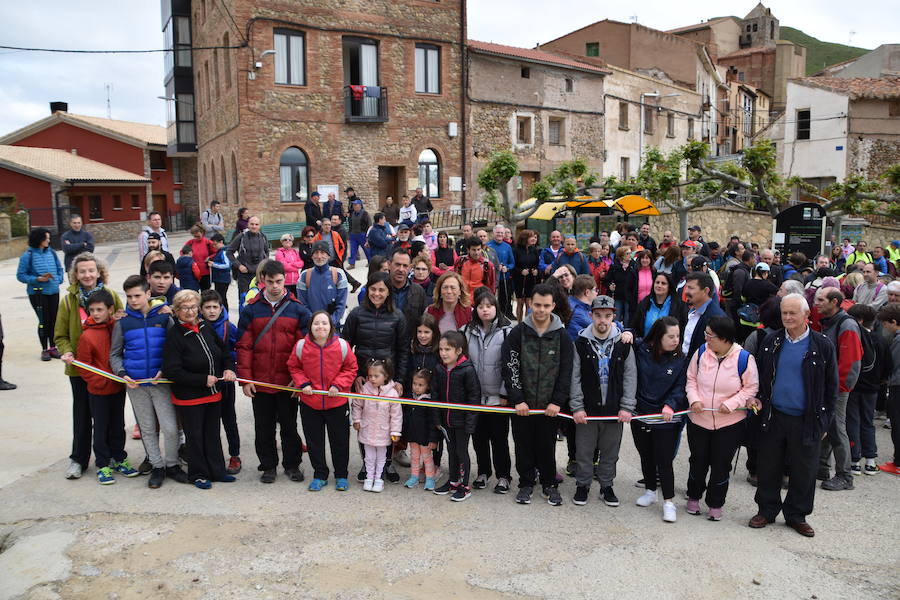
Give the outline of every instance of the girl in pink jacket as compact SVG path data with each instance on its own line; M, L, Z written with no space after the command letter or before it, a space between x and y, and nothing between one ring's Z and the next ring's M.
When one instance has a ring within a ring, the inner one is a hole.
M297 285L299 278L299 274L304 267L304 263L297 249L293 247L294 238L291 234L287 233L281 236L282 247L276 250L275 259L284 265L285 273L285 286L292 295L297 296Z
M399 439L402 431L402 407L400 403L358 399L354 398L352 402L351 415L354 429L358 431L358 442L363 445L366 474L364 491L381 492L384 486L382 474L386 460L388 448ZM392 379L393 369L390 360L376 360L369 361L367 368L367 380L363 386L362 394L395 398L399 397Z
M747 414L743 409L755 406L759 383L757 367L753 356L735 342L736 332L734 322L729 316L711 317L704 332L706 341L691 358L687 371L686 393L691 411L687 427L690 452L686 513L700 515L700 499L705 491L709 520L720 521L728 488L731 463L740 444L745 427L743 421Z

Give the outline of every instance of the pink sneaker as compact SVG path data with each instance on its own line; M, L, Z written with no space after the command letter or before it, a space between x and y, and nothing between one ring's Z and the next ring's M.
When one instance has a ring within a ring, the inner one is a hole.
M722 508L710 508L708 512L708 520L715 521L721 521L723 513Z
M698 515L701 513L699 500L692 499L688 499L686 505L686 513L693 515Z

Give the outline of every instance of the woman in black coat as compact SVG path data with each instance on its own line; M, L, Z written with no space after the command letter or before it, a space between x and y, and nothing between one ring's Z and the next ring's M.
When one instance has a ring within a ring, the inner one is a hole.
M169 329L165 342L162 368L163 376L171 381L172 402L175 406L185 433L189 478L199 489L210 489L211 481L234 482L236 477L227 474L220 436L221 410L221 389L218 381L235 382L233 359L222 338L216 334L212 326L199 318L201 295L193 290L182 290L175 295L172 304L177 324Z
M540 281L540 272L538 268L539 259L538 236L535 231L526 229L519 233L513 250L515 266L512 275L516 300L516 315L517 321L521 322L524 316L530 308L531 296L534 285Z
M624 323L628 323L630 318L630 312L631 303L635 294L633 290L635 279L630 261L630 248L620 247L616 250L615 258L604 279L604 284L614 299L617 318Z

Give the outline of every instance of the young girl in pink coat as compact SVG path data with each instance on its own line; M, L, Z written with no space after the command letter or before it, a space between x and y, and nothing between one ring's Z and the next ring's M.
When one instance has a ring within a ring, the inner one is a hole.
M297 294L297 285L299 278L299 273L304 268L304 263L297 249L293 247L294 239L291 234L287 233L281 236L282 247L276 250L275 259L284 265L285 273L285 286L296 298Z
M358 431L358 442L363 445L366 474L364 485L364 491L381 492L384 486L382 474L386 460L388 448L399 439L402 431L402 407L400 403L358 399L354 398L352 402L351 415L354 429ZM393 370L391 360L372 360L367 366L367 380L363 386L362 394L395 398L399 397L392 380Z

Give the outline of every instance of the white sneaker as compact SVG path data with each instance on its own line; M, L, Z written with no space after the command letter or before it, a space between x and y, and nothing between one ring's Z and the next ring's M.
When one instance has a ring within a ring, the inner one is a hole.
M400 450L402 451L395 452L393 456L393 462L395 462L401 466L406 468L410 467L410 456L408 450Z
M656 490L647 490L643 495L638 498L636 502L637 506L647 507L658 502L658 494Z
M363 489L365 491L373 491L373 481L374 480L366 478L364 482Z
M384 487L384 481L381 479L376 479L373 484L371 488L371 492L379 493L383 491Z
M71 461L69 466L65 472L65 479L77 479L81 477L83 472L81 465L75 461Z
M675 504L671 501L666 501L663 506L663 520L666 522L675 522L677 510Z

